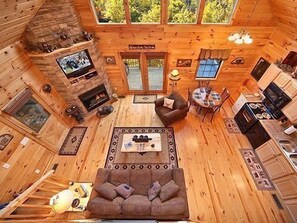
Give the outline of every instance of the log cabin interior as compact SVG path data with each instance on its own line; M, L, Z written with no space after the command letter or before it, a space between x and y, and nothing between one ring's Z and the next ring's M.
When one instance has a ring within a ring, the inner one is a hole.
M293 0L149 0L145 1L125 0L14 0L10 1L2 0L0 6L0 93L0 188L0 219L14 222L69 221L89 218L96 222L100 219L146 219L152 222L167 220L182 220L193 222L297 222L297 135L294 131L297 123L297 2ZM144 195L138 195L142 189L132 181L133 171L137 172L140 182L150 179L149 184L153 183L155 171L163 172L181 169L182 186L174 184L179 190L167 200L162 200L171 181L162 184L166 174L158 180L161 185L160 193L152 202ZM99 196L110 170L110 182L127 184L136 190L126 200L116 193L117 198L111 201ZM137 135L137 131L142 134L156 132L149 140L138 144L129 135ZM59 192L63 200L67 208L59 213L55 205L60 199L54 196ZM131 174L129 182L113 179L119 173L125 175L127 171ZM165 96L174 100L173 108L164 101ZM185 114L179 114L183 102L187 103ZM182 201L176 199L182 199L183 207L172 203ZM148 145L148 151L138 152ZM135 146L136 151L125 152ZM72 185L79 185L73 190L69 190ZM106 172L97 172L100 167ZM257 108L261 113L253 113ZM114 141L118 136L121 141Z

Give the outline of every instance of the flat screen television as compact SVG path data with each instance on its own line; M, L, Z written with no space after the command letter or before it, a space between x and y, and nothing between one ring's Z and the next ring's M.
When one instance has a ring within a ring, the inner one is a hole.
M94 66L91 59L87 49L85 49L85 50L74 53L57 59L56 60L58 64L63 71L67 78L76 77L80 76L86 73L91 69L95 67Z

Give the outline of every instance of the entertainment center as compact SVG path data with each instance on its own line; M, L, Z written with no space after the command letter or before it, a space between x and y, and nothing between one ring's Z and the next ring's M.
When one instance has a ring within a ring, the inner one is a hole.
M47 76L50 81L50 83L60 94L65 100L70 107L76 105L81 112L85 117L96 112L96 108L110 100L112 94L109 80L105 70L105 62L98 51L94 40L91 40L75 44L68 48L61 48L49 53L28 53L28 56L31 60L38 68L41 71Z

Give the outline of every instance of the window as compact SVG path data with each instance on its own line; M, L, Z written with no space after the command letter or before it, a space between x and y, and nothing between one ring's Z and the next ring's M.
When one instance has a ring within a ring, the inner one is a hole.
M221 65L222 65L222 60L218 59L207 59L205 60L200 60L200 63L196 74L196 78L214 79L216 78Z
M197 19L197 12L200 0L169 0L168 13L168 23L196 23Z
M130 13L131 17L131 22L134 23L160 23L161 5L161 0L144 1L134 0L129 0Z
M226 24L230 23L235 7L237 3L237 0L207 0L205 4L204 10L203 12L202 23L219 23Z
M125 18L125 13L124 9L123 0L92 0L93 7L99 23L126 23Z

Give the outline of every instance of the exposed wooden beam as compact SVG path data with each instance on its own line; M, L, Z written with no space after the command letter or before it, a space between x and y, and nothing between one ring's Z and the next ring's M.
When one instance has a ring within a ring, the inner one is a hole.
M197 17L198 15L197 20L197 24L201 24L202 23L202 19L205 6L206 2L206 0L201 0L200 2L198 14Z

